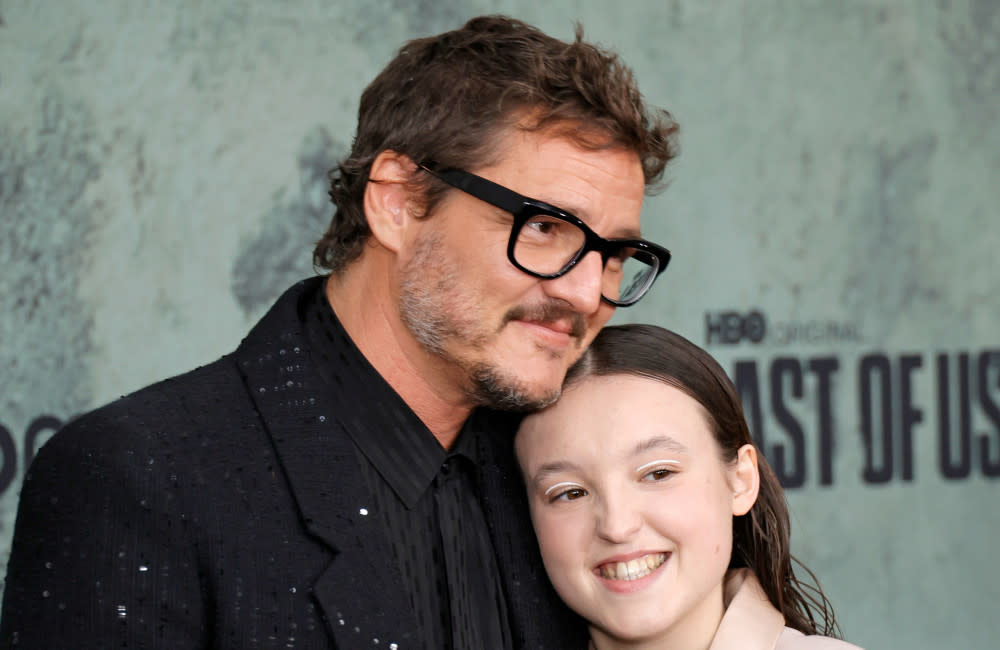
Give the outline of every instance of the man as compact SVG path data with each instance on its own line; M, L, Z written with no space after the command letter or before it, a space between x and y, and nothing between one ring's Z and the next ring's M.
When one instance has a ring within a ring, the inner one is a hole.
M495 410L525 411L556 400L565 372L618 306L638 301L669 260L669 252L640 238L640 210L645 188L656 181L674 152L675 124L666 112L646 110L628 70L613 56L581 41L566 44L508 17L482 17L455 31L409 43L363 93L353 151L333 175L334 219L313 257L331 275L302 282L285 293L233 354L202 368L144 389L74 421L44 446L25 480L4 597L0 647L265 648L583 648L585 629L558 601L543 575L511 449L512 418Z

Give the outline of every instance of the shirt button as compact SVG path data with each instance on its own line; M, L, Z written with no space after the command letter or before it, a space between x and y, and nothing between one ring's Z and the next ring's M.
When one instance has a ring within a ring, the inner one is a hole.
M445 460L442 464L440 469L440 473L444 476L450 475L451 470L451 466L450 461Z

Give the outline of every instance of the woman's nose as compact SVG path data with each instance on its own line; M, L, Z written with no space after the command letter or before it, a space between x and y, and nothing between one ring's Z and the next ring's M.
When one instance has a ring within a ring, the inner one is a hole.
M625 495L616 495L603 498L602 511L598 514L597 531L599 536L612 543L621 543L629 541L641 528L643 519L639 505Z

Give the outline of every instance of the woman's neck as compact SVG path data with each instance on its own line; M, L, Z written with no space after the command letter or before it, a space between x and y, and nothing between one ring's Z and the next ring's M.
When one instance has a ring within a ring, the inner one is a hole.
M619 639L594 626L590 627L591 640L588 650L705 650L709 649L721 623L725 610L722 584L717 589L713 589L709 596L696 606L681 613L679 618L658 634L640 639Z

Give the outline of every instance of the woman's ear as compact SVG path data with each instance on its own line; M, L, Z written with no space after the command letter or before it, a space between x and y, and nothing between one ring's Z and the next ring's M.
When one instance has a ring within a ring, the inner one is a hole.
M730 471L730 482L733 492L733 516L743 515L750 511L758 496L760 479L757 456L757 449L751 444L745 444L738 450L734 465Z
M378 154L372 164L363 202L366 218L373 236L382 246L394 252L398 252L404 240L406 229L410 222L410 215L408 210L409 182L417 167L408 156L387 149Z

